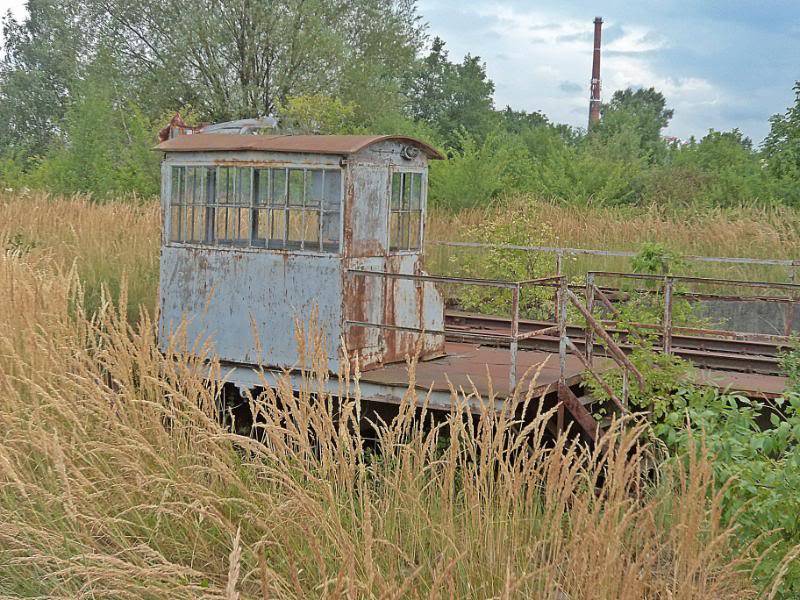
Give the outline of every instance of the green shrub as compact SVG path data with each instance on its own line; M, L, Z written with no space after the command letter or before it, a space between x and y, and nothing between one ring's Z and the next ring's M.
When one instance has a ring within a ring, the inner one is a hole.
M467 133L462 132L459 136L461 150L450 150L450 159L432 163L430 169L430 198L433 205L452 209L460 209L485 205L502 193L514 190L520 190L522 181L531 167L531 161L527 149L518 137L495 131L487 136L483 142L479 143Z
M712 454L717 486L723 499L724 518L729 522L735 522L739 545L743 547L753 544L763 559L757 567L756 576L764 588L768 586L786 558L797 551L800 544L800 493L800 394L789 393L771 406L736 395L722 394L713 389L685 387L671 397L672 408L655 427L655 431L678 460L699 449L697 438L702 437L702 446ZM787 600L800 597L800 564L795 553L794 559L785 564L786 576L775 597ZM768 419L772 427L763 428L763 422Z
M511 281L518 281L550 276L555 273L552 255L496 248L485 249L476 263L469 265L463 275ZM486 221L469 231L469 238L489 244L497 244L527 246L542 245L549 233L536 219L535 215L520 204L509 205L502 217ZM463 309L488 314L510 315L512 305L511 290L476 286L460 286L456 292L457 302ZM520 314L525 317L539 319L552 318L554 303L554 289L549 287L526 286L520 293Z

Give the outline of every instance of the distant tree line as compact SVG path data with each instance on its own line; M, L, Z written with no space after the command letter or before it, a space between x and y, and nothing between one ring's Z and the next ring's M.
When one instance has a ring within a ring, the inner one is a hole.
M623 204L652 203L725 205L782 203L800 206L800 83L795 87L796 100L786 113L772 117L770 134L759 149L737 130L709 134L680 145L661 136L673 115L663 95L655 89L619 90L602 107L602 122L590 132L551 122L544 114L494 107L494 86L480 57L471 55L453 62L441 38L429 39L414 0L281 0L268 2L250 0L28 0L26 17L20 22L8 15L3 19L4 45L0 66L0 183L7 187L44 187L58 193L91 192L99 199L132 192L146 197L158 192L158 156L150 151L157 131L176 111L195 124L276 113L283 128L302 131L400 133L422 137L444 149L450 160L433 165L431 200L453 208L482 205L508 192L568 202Z

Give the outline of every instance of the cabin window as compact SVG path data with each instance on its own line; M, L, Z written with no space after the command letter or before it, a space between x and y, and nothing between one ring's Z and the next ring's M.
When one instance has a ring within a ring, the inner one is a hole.
M423 178L422 173L414 172L396 172L392 174L390 206L389 227L389 251L415 251L421 248L423 200Z
M211 245L301 250L336 253L339 249L341 218L341 171L330 169L257 168L220 166L215 167L173 167L170 195L170 241Z
M170 241L192 243L208 243L214 239L214 214L213 210L214 194L214 169L206 167L173 167L170 200Z
M219 245L247 246L250 242L251 222L252 168L218 167L216 174L216 202L214 208L209 210L215 210L215 232L214 241Z
M272 168L257 170L255 179L257 192L254 213L253 244L260 247L334 252L338 252L341 215L341 172L337 170L313 169Z

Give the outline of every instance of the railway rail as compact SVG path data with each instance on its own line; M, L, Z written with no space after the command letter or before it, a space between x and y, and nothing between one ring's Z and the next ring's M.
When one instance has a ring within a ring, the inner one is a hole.
M746 373L757 373L771 375L780 373L780 353L789 346L787 341L770 340L756 334L726 332L727 336L712 336L691 335L672 333L672 353L700 367ZM479 341L487 339L497 340L492 343L500 347L508 345L499 334L507 334L511 329L511 319L506 317L465 312L451 309L445 312L445 327L447 339L451 341ZM558 353L559 337L557 331L520 341L520 348ZM554 322L520 319L519 324L520 334L554 327ZM584 328L576 325L567 325L567 333L578 348L585 351L586 337ZM606 330L620 340L619 347L628 353L632 350L632 345L627 341L628 331L610 326ZM653 331L654 341L660 344L662 335L661 331ZM602 349L595 347L595 353L602 353Z

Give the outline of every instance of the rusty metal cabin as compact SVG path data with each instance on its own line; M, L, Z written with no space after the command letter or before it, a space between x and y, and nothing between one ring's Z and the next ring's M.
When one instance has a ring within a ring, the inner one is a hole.
M345 357L359 361L361 398L374 408L404 402L410 385L420 392L416 402L438 412L452 410L455 391L474 415L489 407L502 411L521 391L539 399L540 408L558 407L551 431L559 434L571 420L588 440L597 440L610 420L599 423L592 414L597 406L610 414L628 414L629 385L645 386L643 376L627 357L629 331L617 329L618 305L640 294L664 303L661 322L640 325L658 333L654 343L666 354L677 354L699 365L698 384L734 389L752 397L777 397L785 387L785 377L777 373L779 350L788 346L800 297L800 284L590 271L579 286L561 271L564 252L609 255L608 251L506 246L515 250L556 253L555 275L514 281L426 275L422 268L428 161L442 156L419 140L397 136L251 135L263 126L260 120L247 120L192 130L176 118L163 132L162 203L164 225L160 269L160 341L165 350L172 331L183 325L189 345L206 341L223 364L225 381L240 389L257 389L288 368L295 391L304 385L299 355L294 330L315 320L323 335L329 369L336 374ZM685 301L780 303L786 307L784 335L673 326L672 303L677 294ZM493 288L510 299L509 316L472 314L446 308L436 285ZM522 320L519 306L533 297L553 308L545 321ZM621 371L621 395L607 385L601 375L612 368ZM605 389L608 400L597 401L583 386L589 376ZM341 392L336 376L321 382L333 396ZM403 361L409 354L421 358L412 377ZM754 263L758 259L695 258L699 260ZM730 288L760 290L759 295L731 295ZM570 309L581 316L581 323L569 323ZM771 261L766 262L796 268L796 261ZM471 243L451 242L456 246L477 246Z
M188 340L208 341L221 360L234 365L285 368L298 364L295 328L315 318L326 339L329 368L335 372L341 363L342 340L351 358L357 356L364 371L402 360L420 344L423 358L443 355L445 341L442 332L444 328L443 302L433 283L391 278L353 278L352 269L419 276L426 206L428 160L443 158L435 149L418 140L397 136L248 135L183 131L155 147L163 153L161 197L164 223L160 264L160 337L163 344L184 319ZM387 329L357 325L375 322L389 324Z

